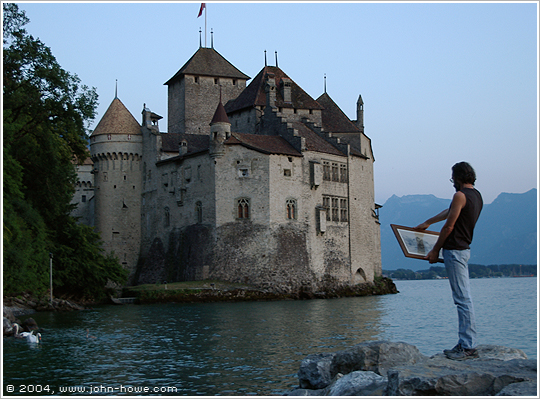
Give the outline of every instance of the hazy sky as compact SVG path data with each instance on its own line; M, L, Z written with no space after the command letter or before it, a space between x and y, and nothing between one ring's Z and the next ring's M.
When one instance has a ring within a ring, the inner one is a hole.
M465 159L477 170L477 187L489 204L502 192L522 193L538 186L538 2L508 3L367 3L359 2L327 3L292 2L225 3L207 3L207 47L211 46L211 28L215 50L252 79L264 66L264 50L268 55L268 65L275 65L275 50L278 54L278 66L315 99L324 92L324 74L327 78L327 92L351 119L356 119L356 101L361 93L365 106L365 132L371 138L375 159L375 200L382 205L391 195L432 194L441 198L451 198L454 189L449 181L452 165ZM167 130L167 82L198 49L201 29L204 47L205 16L197 17L201 2L127 3L18 3L30 19L26 30L49 46L63 68L78 75L84 84L96 88L99 95L98 115L91 128L95 127L114 98L117 79L119 98L140 122L143 103L164 118L160 123L161 131Z

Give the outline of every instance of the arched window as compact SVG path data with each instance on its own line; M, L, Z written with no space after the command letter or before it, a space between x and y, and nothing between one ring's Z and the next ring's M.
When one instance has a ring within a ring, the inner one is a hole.
M165 207L164 212L164 221L165 227L169 227L170 225L170 211L168 207Z
M297 204L295 199L288 199L286 202L286 211L287 219L297 219Z
M240 198L242 199L238 199L238 208L237 206L238 214L238 219L249 219L250 215L249 209L250 205L250 202L248 198Z
M195 209L196 207L195 214L196 212L197 223L202 223L202 205L201 201L197 201Z

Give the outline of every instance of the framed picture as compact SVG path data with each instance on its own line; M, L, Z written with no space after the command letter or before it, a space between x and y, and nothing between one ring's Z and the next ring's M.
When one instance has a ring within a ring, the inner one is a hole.
M411 258L422 259L431 251L438 239L439 234L440 233L426 230L415 230L414 228L391 224L391 227L405 256ZM442 248L439 257L438 262L443 263Z

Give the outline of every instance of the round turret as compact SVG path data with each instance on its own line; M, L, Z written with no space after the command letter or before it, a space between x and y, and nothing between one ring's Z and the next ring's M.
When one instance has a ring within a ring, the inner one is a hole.
M137 264L140 245L141 229L140 225L142 173L141 163L142 155L142 138L141 127L119 99L115 98L93 132L90 138L91 157L94 163L95 209L95 229L100 232L104 250L108 252L114 251L120 262L133 275Z

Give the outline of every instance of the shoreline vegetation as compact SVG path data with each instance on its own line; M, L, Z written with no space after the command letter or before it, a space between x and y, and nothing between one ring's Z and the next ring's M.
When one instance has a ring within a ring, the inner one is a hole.
M514 277L537 277L537 265L510 264L500 265L488 265L488 266L473 264L469 264L469 278L491 278ZM448 277L444 266L432 266L426 270L413 271L409 269L383 270L383 276L396 280L414 280L437 279L444 279Z

